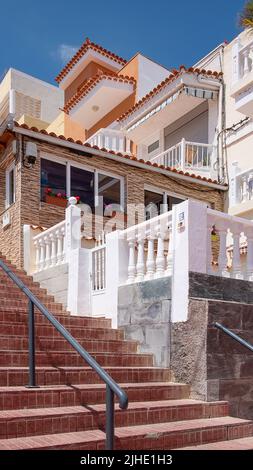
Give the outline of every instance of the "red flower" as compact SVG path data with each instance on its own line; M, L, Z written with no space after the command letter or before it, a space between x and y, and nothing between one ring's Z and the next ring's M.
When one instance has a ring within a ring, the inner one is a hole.
M46 191L47 195L48 194L52 193L52 189L51 188L47 188Z
M80 196L75 196L75 197L78 203L80 200Z
M62 193L58 192L60 193L57 193L57 197L61 198L62 197Z

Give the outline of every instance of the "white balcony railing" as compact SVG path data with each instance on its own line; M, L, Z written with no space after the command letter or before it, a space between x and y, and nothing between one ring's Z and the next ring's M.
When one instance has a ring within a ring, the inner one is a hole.
M97 242L97 246L91 249L92 263L91 269L92 279L92 291L95 292L103 291L106 286L106 253L105 234L103 233L99 238Z
M235 203L237 204L244 203L244 202L253 200L253 169L249 169L236 175L236 183L235 181L236 187L236 193L235 198L236 196Z
M85 141L93 146L97 145L100 148L105 148L108 150L112 150L115 152L120 152L124 153L131 154L130 144L131 144L130 140L126 138L124 133L121 131L108 128L102 128L90 137Z
M35 272L39 272L54 266L62 264L65 262L65 220L35 236L33 239L35 250Z
M121 232L121 237L125 239L128 245L128 274L127 283L138 282L171 275L172 271L172 213L171 211L129 228Z
M241 48L240 47L238 51L237 62L238 60L237 67L235 69L237 73L235 78L238 80L241 79L245 78L253 69L253 39L250 43L245 46Z
M202 171L210 172L215 151L215 146L208 144L189 142L183 139L179 143L156 156L151 159L152 162L169 167L173 168L188 169L190 168L195 170Z

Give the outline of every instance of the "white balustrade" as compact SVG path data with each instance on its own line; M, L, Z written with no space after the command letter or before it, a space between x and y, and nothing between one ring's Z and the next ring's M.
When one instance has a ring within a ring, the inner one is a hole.
M238 204L253 200L253 169L249 169L241 172L240 171L236 174L235 175L234 179L235 181L234 186L235 184L234 193L234 198L233 202L234 204Z
M101 148L105 148L109 150L112 150L116 152L120 152L128 154L131 154L130 147L130 141L125 136L124 132L118 130L107 128L102 128L85 141L93 146L95 145Z
M95 292L103 291L105 289L106 285L106 251L105 236L103 233L102 236L98 239L96 247L91 249L91 260L92 271L91 275L92 279L92 291Z
M157 278L172 274L172 212L170 211L140 224L129 228L121 232L121 237L128 241L128 277L127 282L129 284Z
M215 154L215 146L208 144L199 143L193 142L189 142L183 139L179 143L156 156L151 159L152 163L156 163L167 167L184 169L191 168L195 170L204 171L210 171Z
M238 79L242 79L246 76L252 71L253 65L253 41L250 42L250 43L245 46L240 48L238 54L238 68L237 66L238 74Z
M41 271L57 265L63 264L65 261L65 220L58 224L44 231L38 235L36 235L33 239L35 250L35 272Z
M212 274L239 279L249 280L253 280L253 222L247 219L239 218L220 212L209 209L207 209L208 226L207 229L207 273Z

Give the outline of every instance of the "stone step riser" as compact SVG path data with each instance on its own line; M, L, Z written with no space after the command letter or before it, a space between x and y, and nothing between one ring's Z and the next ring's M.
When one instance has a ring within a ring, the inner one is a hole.
M79 412L67 413L60 415L55 415L49 414L45 416L42 414L36 417L23 417L2 419L0 413L0 439L14 438L48 434L84 431L97 429L105 429L105 410L97 412ZM222 417L227 415L228 409L228 405L195 405L160 407L160 409L158 404L155 409L145 408L145 403L137 409L121 410L115 410L115 427L145 425L153 423L173 422L175 421L199 419L210 417Z

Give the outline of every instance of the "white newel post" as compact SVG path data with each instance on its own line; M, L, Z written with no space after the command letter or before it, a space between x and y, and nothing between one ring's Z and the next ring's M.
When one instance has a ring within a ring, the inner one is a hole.
M89 250L87 249L81 248L81 210L77 207L75 198L70 198L69 201L70 204L65 213L65 238L66 260L68 264L68 290L67 309L74 315L91 315L90 288L89 263Z
M232 49L232 82L233 84L237 82L239 80L240 76L240 72L239 55L240 43L239 38L235 43Z
M105 294L100 296L102 304L101 306L103 311L106 312L106 316L112 320L112 327L117 329L118 303L118 288L121 283L126 283L128 276L128 242L122 235L122 231L117 230L106 235L106 261L105 271L106 287Z
M206 273L207 265L207 208L206 204L195 201L189 200L174 206L172 210L172 249L174 262L173 267L172 305L172 322L186 321L188 313L189 272Z
M38 243L34 244L33 237L41 233L41 229L37 228L34 228L29 225L25 224L23 227L23 247L24 269L27 274L31 274L39 269L40 255L40 248Z
M230 207L234 206L235 205L239 202L238 199L239 187L238 189L237 177L236 177L239 172L240 172L240 168L238 167L238 163L239 162L235 161L232 163L231 170L230 184L229 199L229 203Z

